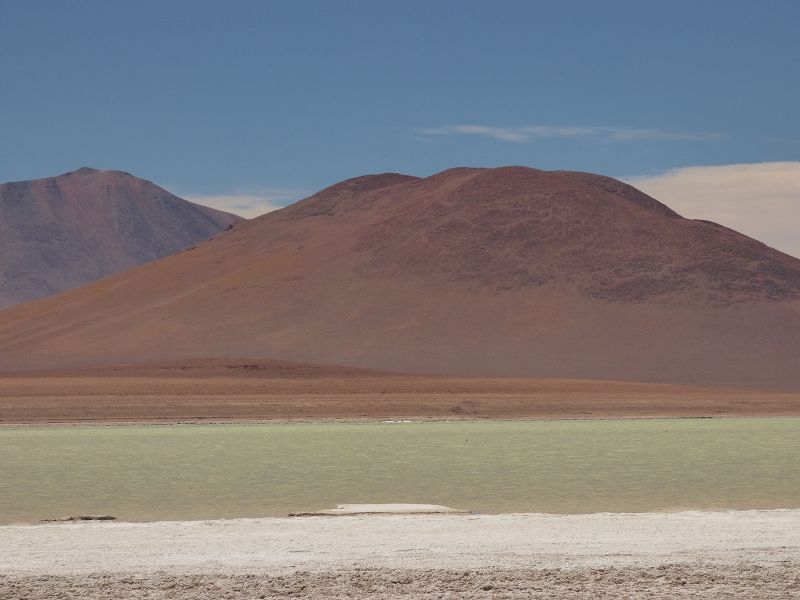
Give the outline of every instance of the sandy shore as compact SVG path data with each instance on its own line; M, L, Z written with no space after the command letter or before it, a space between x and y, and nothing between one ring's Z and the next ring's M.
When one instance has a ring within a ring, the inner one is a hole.
M491 598L677 598L686 597L797 598L800 594L800 510L571 515L530 515L343 516L184 522L55 524L0 527L0 597L35 600L47 598L152 598L189 599L301 597L328 598L462 597Z

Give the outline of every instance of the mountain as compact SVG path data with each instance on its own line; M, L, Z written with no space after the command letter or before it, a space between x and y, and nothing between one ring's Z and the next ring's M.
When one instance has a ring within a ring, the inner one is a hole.
M452 169L423 179L391 173L346 180L291 206L247 222L190 250L55 297L0 311L0 370L91 366L208 357L260 357L400 371L474 375L580 378L699 384L765 386L800 389L800 261L717 224L685 219L654 199L619 181L592 174L509 167L493 169Z
M105 171L84 168L56 177L0 185L0 307L54 294L179 251L205 240L241 219L236 216L185 201L149 182L118 171Z

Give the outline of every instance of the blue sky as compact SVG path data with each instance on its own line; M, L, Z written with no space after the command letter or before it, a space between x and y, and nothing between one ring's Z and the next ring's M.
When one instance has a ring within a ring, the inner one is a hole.
M776 0L759 2L724 0L511 2L429 1L223 2L138 0L134 2L4 0L0 9L0 182L49 176L85 165L126 170L191 197L249 196L279 202L351 176L388 170L425 175L453 166L521 164L547 169L585 170L620 177L653 176L682 167L797 161L800 153L800 35L800 2Z

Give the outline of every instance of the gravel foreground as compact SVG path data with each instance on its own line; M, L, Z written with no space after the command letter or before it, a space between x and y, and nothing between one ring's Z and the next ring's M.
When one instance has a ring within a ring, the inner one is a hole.
M596 598L619 599L703 598L796 599L800 597L800 569L797 564L774 567L743 565L727 567L713 566L665 565L649 568L616 568L571 570L555 569L408 570L370 569L318 573L304 572L272 577L264 574L175 575L157 574L148 576L99 574L79 577L49 576L14 577L0 575L0 598L26 600L62 599L100 600L146 598L153 600L198 600L287 598L352 599L433 598L581 599Z
M566 598L740 598L779 599L800 598L800 510L563 515L404 515L143 523L76 523L0 527L0 598L12 600L76 599L233 600L272 598Z

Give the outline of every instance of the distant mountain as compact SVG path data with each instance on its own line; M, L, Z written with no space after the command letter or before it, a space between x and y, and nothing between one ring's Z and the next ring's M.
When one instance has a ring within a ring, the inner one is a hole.
M238 221L239 217L185 201L151 183L119 171L105 171L83 168L57 177L0 185L0 308L28 300L54 294L179 251L205 240Z
M714 223L685 219L654 199L619 181L592 174L509 167L494 169L453 169L423 179L391 173L346 180L291 206L237 226L230 232L182 253L59 296L0 312L0 369L83 366L208 357L263 357L410 372L598 379L800 388L800 261Z

